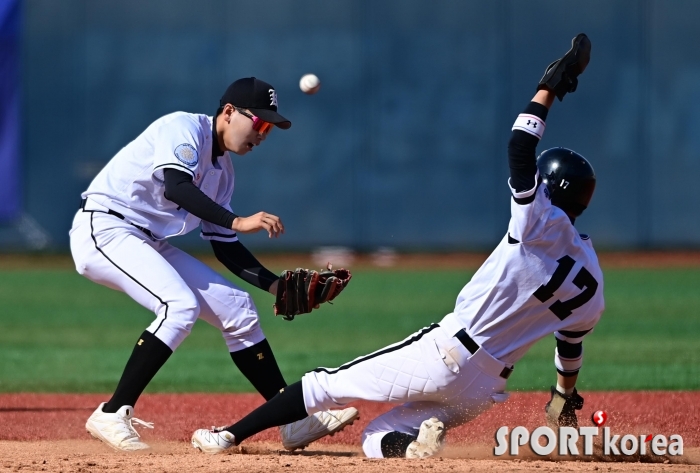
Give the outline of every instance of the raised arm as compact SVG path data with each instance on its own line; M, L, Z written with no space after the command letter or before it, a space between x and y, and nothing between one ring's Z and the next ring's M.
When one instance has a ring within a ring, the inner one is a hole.
M510 172L510 184L516 194L527 194L537 186L536 177L537 173L536 160L536 148L544 132L545 123L549 109L553 103L555 95L551 90L540 90L535 95L532 100L516 120L508 145L508 152ZM523 197L515 197L517 203L527 203L534 198L534 191L531 195L527 195ZM523 202L517 201L523 198Z
M578 77L586 68L590 60L591 42L585 34L580 34L573 38L571 48L565 55L548 66L537 87L538 91L524 112L520 114L513 128L513 132L509 145L509 159L511 175L511 185L516 193L525 193L537 186L533 182L537 172L535 153L536 147L543 134L548 111L551 107L556 96L561 102L565 95L576 90L578 82Z

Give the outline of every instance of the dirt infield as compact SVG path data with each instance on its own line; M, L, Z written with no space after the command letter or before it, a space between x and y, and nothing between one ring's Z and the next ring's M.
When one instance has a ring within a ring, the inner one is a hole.
M447 471L583 471L700 471L700 392L586 393L586 405L579 417L582 425L591 425L589 419L594 410L603 409L609 414L608 425L614 434L677 434L683 436L685 456L681 457L654 457L649 455L623 462L621 457L605 457L597 448L594 457L562 458L539 458L524 450L519 457L493 457L494 433L502 425L513 427L520 425L533 429L542 424L542 408L549 395L544 393L515 393L507 403L497 406L474 421L448 433L448 446L440 457L422 461L393 460L370 460L363 457L360 445L361 432L370 419L392 407L384 404L356 403L362 418L340 433L311 445L306 452L291 454L281 450L277 429L271 429L250 439L229 455L209 456L200 454L189 446L189 437L196 428L228 424L240 418L261 402L259 395L158 394L144 395L137 407L137 417L156 423L154 430L141 430L144 440L154 447L149 453L127 454L114 452L85 434L84 422L104 395L1 394L0 402L0 471L48 471L81 472L110 470L125 471L302 471L363 471L374 472L418 470Z

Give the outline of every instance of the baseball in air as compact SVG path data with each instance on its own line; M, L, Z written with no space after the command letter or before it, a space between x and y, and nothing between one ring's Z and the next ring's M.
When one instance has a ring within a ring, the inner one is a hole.
M311 95L316 93L320 88L321 84L319 78L314 74L306 74L301 77L299 85L301 90L305 93Z

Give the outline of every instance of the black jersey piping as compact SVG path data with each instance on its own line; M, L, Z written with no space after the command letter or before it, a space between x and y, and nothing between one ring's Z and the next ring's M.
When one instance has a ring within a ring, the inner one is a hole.
M161 327L163 323L167 318L169 308L168 304L142 284L108 257L102 249L98 245L96 239L94 235L94 229L93 220L94 212L88 211L90 215L91 237L93 241L98 252L99 252L113 265L119 270L154 297L159 300L159 302L165 306L165 311L164 316L160 323L153 333L155 335Z
M237 237L237 236L236 232L231 235L213 232L205 232L203 231L201 232L203 236L210 236L226 238L232 238Z
M522 205L526 205L531 203L535 200L535 195L532 195L532 196L524 198L517 198L513 195L513 200L514 200L516 204Z
M417 334L402 343L383 349L366 356L359 358L334 369L318 368L311 371L316 372L324 372L330 374L334 374L342 370L348 369L357 364L400 349L405 347L419 340L427 333L439 327L439 324L432 324L428 327L423 329Z
M180 165L176 163L165 163L154 168L154 171L158 170L162 168L180 168L187 172L189 174L194 178L195 174L193 170L188 168L185 166Z
M558 332L564 336L568 338L578 338L582 337L592 330L590 329L586 330L580 331L573 331L559 330Z
M571 377L576 375L579 373L580 369L578 369L571 371L563 371L557 368L557 373L564 377Z
M533 191L532 195L526 197L520 198L514 196L513 194L513 199L517 204L522 205L526 205L531 203L535 200L539 187L542 182L541 176L537 176L536 185Z
M517 204L522 205L526 205L531 203L535 200L538 188L540 184L540 182L538 182L533 193L530 196L526 197L520 198L513 196L513 199Z

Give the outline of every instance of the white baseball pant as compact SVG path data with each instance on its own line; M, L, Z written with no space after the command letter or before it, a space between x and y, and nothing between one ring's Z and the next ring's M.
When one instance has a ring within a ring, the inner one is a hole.
M403 403L372 421L363 433L363 450L368 457L382 458L381 440L389 432L396 431L417 436L422 421L434 416L443 422L448 429L461 425L473 419L497 403L505 401L509 396L504 391L507 380L499 376L506 365L480 348L472 355L463 344L443 327L433 324L402 341L333 369L320 368L305 374L302 379L305 406L309 414L341 406L356 400Z
M238 351L261 342L265 337L259 323L256 307L249 294L232 283L202 262L162 240L154 241L141 230L115 216L99 211L89 211L79 210L74 219L70 235L71 250L78 273L97 283L124 292L141 305L155 313L156 318L147 329L165 343L174 351L190 332L195 321L199 317L220 330L230 352Z

